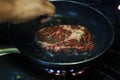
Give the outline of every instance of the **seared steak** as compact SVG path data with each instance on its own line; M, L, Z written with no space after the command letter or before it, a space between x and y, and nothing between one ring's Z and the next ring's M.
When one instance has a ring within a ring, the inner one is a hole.
M49 51L60 52L62 51L67 52L67 53L73 51L71 50L76 50L80 52L85 51L87 50L92 51L94 47L93 41L90 33L87 28L83 27L85 26L77 25L55 25L57 26L49 27L45 27L39 30L36 34L38 41L40 45L40 47L44 48Z

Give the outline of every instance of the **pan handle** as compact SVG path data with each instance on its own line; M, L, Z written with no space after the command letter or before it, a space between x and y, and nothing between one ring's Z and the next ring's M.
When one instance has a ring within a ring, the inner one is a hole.
M0 56L7 55L13 53L19 53L20 55L20 51L16 48L3 48L1 49L0 50Z

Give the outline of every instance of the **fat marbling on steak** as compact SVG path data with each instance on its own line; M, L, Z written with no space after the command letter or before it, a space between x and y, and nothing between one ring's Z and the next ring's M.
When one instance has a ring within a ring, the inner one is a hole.
M94 47L93 41L90 33L87 28L83 27L85 26L77 25L58 25L50 27L45 27L39 30L36 34L38 41L40 45L40 47L41 47L49 51L60 52L62 51L67 52L67 53L73 51L71 50L76 50L80 52L85 51L87 50L92 51Z

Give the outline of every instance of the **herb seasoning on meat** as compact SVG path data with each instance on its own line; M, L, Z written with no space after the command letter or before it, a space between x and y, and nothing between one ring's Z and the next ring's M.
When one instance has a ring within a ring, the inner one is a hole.
M87 51L87 50L92 51L94 48L94 46L92 38L90 33L86 27L79 25L55 25L57 26L49 27L45 27L41 29L36 33L38 40L39 44L42 46L39 46L49 51L53 51L58 53L62 51L64 51L64 53L67 53L73 51L71 50L76 50L80 52Z

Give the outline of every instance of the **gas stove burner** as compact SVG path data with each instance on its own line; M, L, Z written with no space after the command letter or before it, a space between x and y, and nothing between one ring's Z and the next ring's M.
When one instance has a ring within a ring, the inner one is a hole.
M75 76L83 74L85 71L86 70L90 67L86 67L80 70L78 69L71 69L67 70L55 69L50 69L46 68L44 69L45 71L46 72L50 74L53 74L57 76L64 76L68 75Z
M76 71L72 70L71 71L72 76L82 75L88 68L89 68L91 67L86 67L80 70L74 70Z
M59 76L65 76L65 75L67 71L65 70L54 69L50 69L46 68L47 69L44 69L47 73L52 74Z

